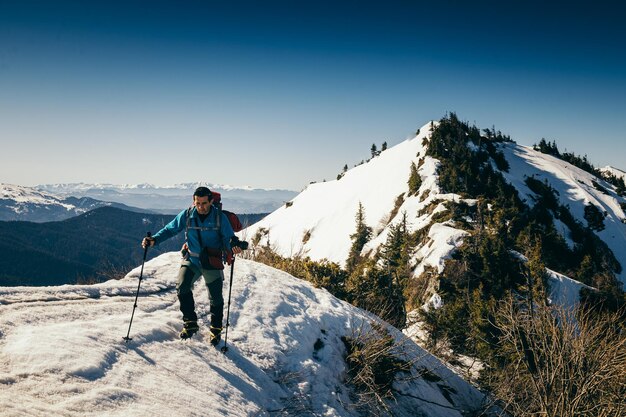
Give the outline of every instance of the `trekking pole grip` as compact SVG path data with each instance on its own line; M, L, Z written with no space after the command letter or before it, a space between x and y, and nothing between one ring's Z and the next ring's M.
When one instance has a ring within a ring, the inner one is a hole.
M144 249L144 253L143 260L145 261L147 254L148 249L150 246L150 244L148 244ZM146 238L151 238L152 236L151 232L149 231L147 231L146 236Z

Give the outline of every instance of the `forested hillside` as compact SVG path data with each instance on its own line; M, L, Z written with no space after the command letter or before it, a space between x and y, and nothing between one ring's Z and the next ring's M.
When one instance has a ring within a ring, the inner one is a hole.
M109 279L123 276L142 261L143 251L139 243L148 231L155 233L172 219L173 215L142 214L109 207L103 207L64 221L43 223L21 222L0 222L0 285L6 286L27 285L51 285L98 282ZM148 252L149 259L165 252L180 250L183 242L183 233ZM239 217L244 222L255 222L264 215L243 215Z

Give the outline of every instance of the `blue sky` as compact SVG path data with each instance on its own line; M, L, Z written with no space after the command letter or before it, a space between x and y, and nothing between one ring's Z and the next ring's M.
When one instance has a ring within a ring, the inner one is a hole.
M351 2L73 1L0 1L0 182L27 185L62 182L154 183L163 185L191 181L299 190L311 181L332 180L346 163L349 167L367 158L372 143L393 145L411 136L418 127L451 111L483 128L494 126L521 144L530 145L542 138L556 140L560 148L587 156L597 166L612 165L626 170L626 45L625 11L612 3L553 5L529 2L418 2Z

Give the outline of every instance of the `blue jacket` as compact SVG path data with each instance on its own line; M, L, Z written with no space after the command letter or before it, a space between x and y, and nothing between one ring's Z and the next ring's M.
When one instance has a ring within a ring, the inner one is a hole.
M186 229L186 240L190 255L190 261L200 267L199 255L202 249L198 236L200 230L202 245L211 249L231 251L230 241L234 234L229 221L225 214L215 206L211 206L209 213L204 222L201 221L195 207L181 211L174 219L153 236L155 240L155 244L159 244L176 235ZM218 212L221 216L220 223L218 228L217 216ZM187 230L188 211L189 213L189 229Z

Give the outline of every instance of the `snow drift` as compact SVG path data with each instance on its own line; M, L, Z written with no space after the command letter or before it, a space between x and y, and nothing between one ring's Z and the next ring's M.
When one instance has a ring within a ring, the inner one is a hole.
M177 339L180 317L174 286L179 262L177 253L167 253L146 263L140 296L129 343L124 343L139 273L139 267L122 279L91 286L29 287L0 288L0 410L6 415L196 416L303 415L356 416L352 388L346 384L345 348L341 340L372 319L370 315L281 271L251 261L237 260L232 292L230 349L226 355L211 346L202 337L182 342ZM405 338L399 331L390 328L391 335L402 341L408 359L417 361L412 371L417 377L419 370L428 370L430 377L393 383L399 400L390 404L396 415L460 416L481 406L482 395L436 359ZM203 318L208 312L206 289L197 283L195 293L198 314Z

